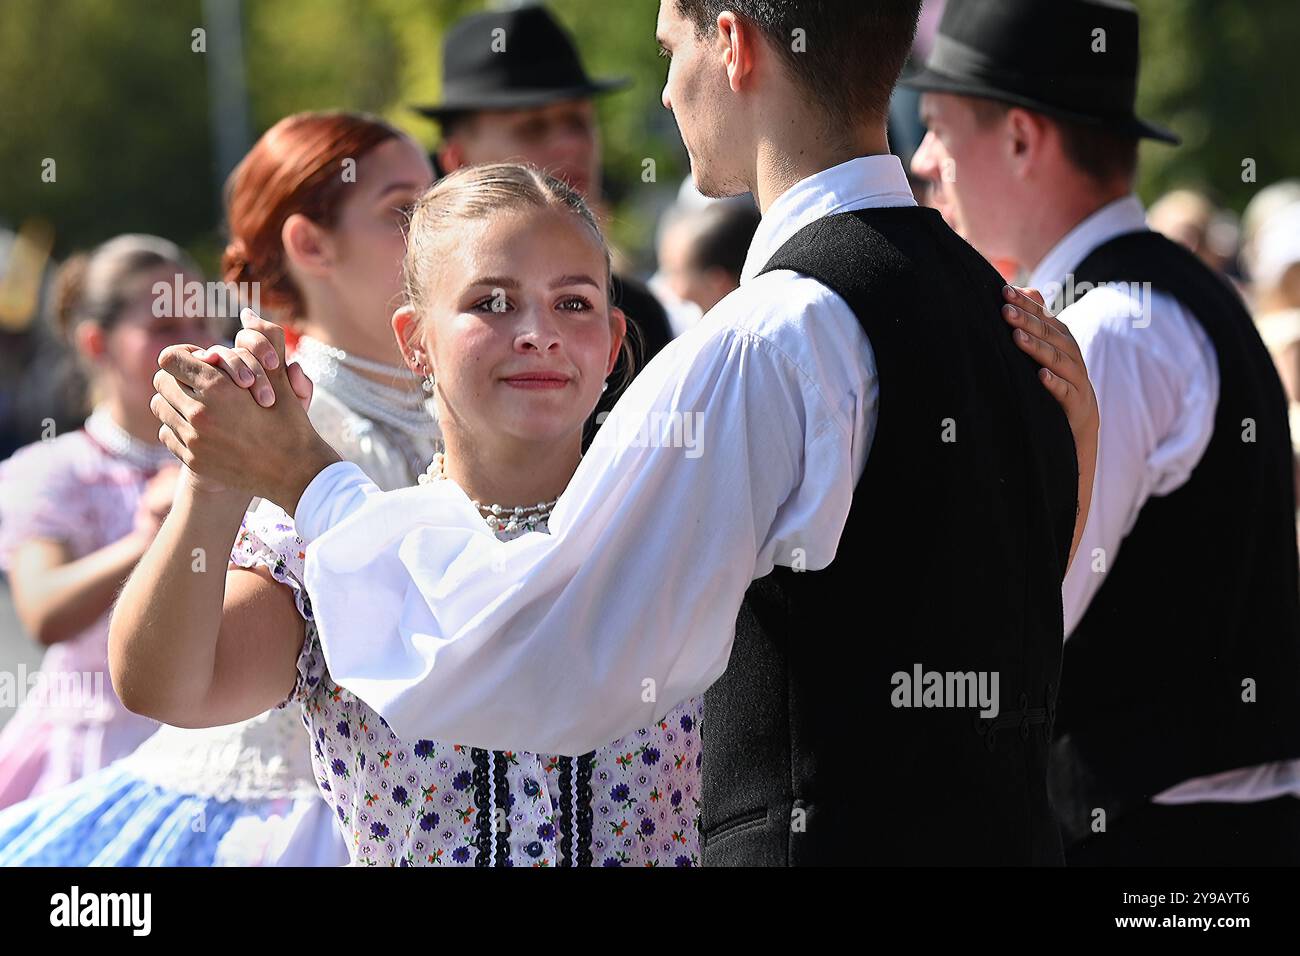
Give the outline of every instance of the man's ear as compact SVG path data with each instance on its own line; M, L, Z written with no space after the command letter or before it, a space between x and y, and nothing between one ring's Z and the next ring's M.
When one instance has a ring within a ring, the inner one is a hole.
M611 374L617 362L622 345L627 333L627 320L624 312L619 307L611 307L610 314L612 327L611 350L607 363L606 377Z
M328 273L333 263L333 242L329 232L299 212L288 217L282 227L281 239L286 255L292 264L310 274L321 275Z
M440 169L446 175L466 165L465 152L463 145L458 139L454 138L444 142L436 152Z
M1026 178L1030 171L1041 164L1047 131L1047 123L1043 117L1030 111L1013 106L1007 112L1004 118L1005 147L1013 170L1021 179Z
M739 92L753 70L757 35L755 30L747 23L731 11L723 10L717 17L718 40L727 74L730 87L733 92Z

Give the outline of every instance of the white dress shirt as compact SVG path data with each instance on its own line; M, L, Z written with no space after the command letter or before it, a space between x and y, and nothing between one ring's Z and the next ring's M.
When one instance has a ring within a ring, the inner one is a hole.
M654 722L678 702L707 690L728 664L737 614L748 585L778 564L823 569L833 559L873 435L877 385L873 355L860 324L843 299L815 280L786 271L756 275L775 251L799 229L826 215L860 208L915 205L901 162L891 155L857 158L800 181L771 205L754 237L739 287L647 365L615 406L551 514L550 532L498 542L461 489L447 481L383 494L350 462L329 465L306 488L293 519L306 542L305 576L324 654L333 679L375 708L401 738L452 739L487 748L580 754Z
M1073 564L1064 581L1063 596L1066 635L1073 633L1149 497L1168 494L1185 484L1209 444L1213 431L1219 384L1217 361L1207 334L1181 304L1165 293L1104 286L1077 300L1069 296L1072 273L1092 251L1115 237L1147 228L1141 201L1132 196L1107 204L1068 233L1033 271L1028 284L1041 290L1053 310L1067 306L1061 316L1079 343L1097 396L1101 420L1096 475L1087 523Z
M1131 195L1102 207L1063 237L1033 271L1028 284L1040 290L1054 310L1066 306L1061 315L1080 345L1097 397L1101 422L1095 480L1087 523L1063 588L1065 634L1073 633L1119 553L1149 497L1167 495L1186 483L1212 439L1219 392L1219 374L1215 351L1204 329L1177 300L1167 294L1120 287L1101 287L1078 299L1071 295L1074 271L1093 250L1117 236L1146 229L1145 211L1137 198ZM1154 797L1154 802L1251 801L1300 792L1300 761L1238 769L1185 782Z

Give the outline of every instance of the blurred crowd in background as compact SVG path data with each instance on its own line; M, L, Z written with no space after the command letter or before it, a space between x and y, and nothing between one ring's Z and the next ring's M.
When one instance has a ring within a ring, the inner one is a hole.
M283 0L274 4L191 0L163 5L142 0L95 4L66 0L9 0L0 32L0 174L0 459L48 432L78 426L92 404L85 367L60 320L55 278L58 263L119 233L142 232L166 236L187 250L207 276L214 279L224 241L220 189L227 175L261 130L288 114L306 109L355 109L378 114L426 144L434 156L456 137L455 117L423 115L417 107L440 96L444 28L469 11L513 4L463 0ZM1300 19L1292 4L1271 2L1234 12L1200 0L1144 0L1142 106L1183 134L1183 148L1143 150L1139 184L1154 228L1178 239L1240 285L1255 310L1293 398L1297 396L1299 278L1291 267L1300 257L1296 210L1300 181L1292 179L1297 133L1285 120L1287 105L1285 26ZM543 164L565 167L601 211L624 273L644 278L666 308L670 331L680 333L735 283L756 216L752 204L731 201L716 210L692 188L676 127L658 102L663 69L650 40L655 1L557 0L548 7L573 37L590 72L616 74L629 79L611 96L594 97L514 131ZM915 93L900 88L895 94L890 143L906 164L922 137ZM923 14L916 53L923 57L932 41L944 0L929 0ZM236 323L231 319L214 332L229 341ZM31 76L58 77L33 89Z
M707 199L694 189L676 127L658 100L664 69L652 42L654 1L557 0L547 7L571 34L591 75L619 75L607 89L590 83L572 98L498 114L449 107L441 41L448 25L484 4L449 0L286 0L272 4L190 0L165 5L134 0L97 4L60 0L6 0L0 32L0 264L0 461L24 446L78 428L107 395L122 403L131 386L148 398L147 359L172 342L232 342L238 303L200 325L156 320L145 298L125 304L106 269L88 269L113 236L149 233L169 241L149 246L151 280L177 273L198 280L231 276L221 186L261 133L292 112L342 109L374 113L419 141L436 175L467 164L524 158L568 181L599 212L612 240L623 305L640 327L643 363L739 284L747 249L761 219L751 198ZM1182 243L1240 289L1277 364L1293 409L1300 409L1300 145L1285 112L1286 84L1273 78L1291 51L1276 46L1285 31L1252 30L1211 57L1186 55L1217 38L1201 16L1208 2L1144 2L1144 110L1181 129L1187 144L1180 150L1144 150L1140 188L1152 228ZM891 143L906 165L923 136L915 93L899 90L891 114ZM0 613L0 666L8 667L21 635L11 610ZM916 53L925 55L944 4L933 0L923 14ZM1219 9L1216 29L1231 33L1246 15ZM146 498L136 524L166 511L161 502ZM1300 23L1294 4L1274 4L1279 22ZM98 323L96 309L118 317L130 305L130 322ZM280 318L275 300L262 302L268 318ZM1248 15L1258 24L1267 14L1258 3ZM912 185L923 204L927 186L917 178ZM1300 438L1300 418L1292 414L1292 435ZM1228 47L1243 66L1223 61ZM13 714L0 706L0 725Z

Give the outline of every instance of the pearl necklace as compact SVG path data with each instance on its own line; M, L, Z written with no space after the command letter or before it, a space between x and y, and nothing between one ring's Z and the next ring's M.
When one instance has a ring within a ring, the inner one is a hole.
M112 455L142 471L154 472L170 461L176 460L171 451L163 444L146 442L130 434L113 419L106 406L97 405L82 427L90 437Z
M312 380L340 399L349 409L370 420L386 423L413 438L424 439L437 435L436 415L432 398L425 395L418 385L418 378L404 365L389 365L355 356L306 335L300 337L293 357ZM412 388L396 387L377 382L359 374L357 370L389 375L396 381L408 381Z
M537 530L538 526L546 523L553 508L558 501L558 497L548 502L540 502L536 505L508 507L497 504L485 505L476 500L471 502L481 513L488 527L495 531L513 532L519 530ZM436 480L449 480L445 473L443 452L437 452L424 472L416 479L421 486Z

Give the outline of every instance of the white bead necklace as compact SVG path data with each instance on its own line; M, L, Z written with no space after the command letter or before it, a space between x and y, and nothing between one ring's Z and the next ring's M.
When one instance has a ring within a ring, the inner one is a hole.
M472 503L481 513L488 527L494 531L513 532L519 530L537 530L539 526L547 523L550 513L559 498L546 502L540 502L535 505L510 507L497 504L485 505L474 499ZM436 480L448 480L445 472L443 452L437 452L424 472L417 478L418 483L424 485Z

